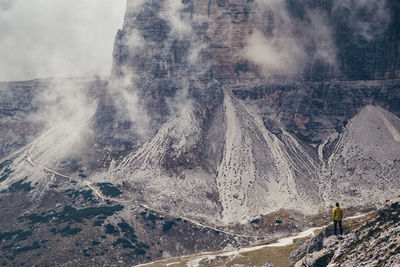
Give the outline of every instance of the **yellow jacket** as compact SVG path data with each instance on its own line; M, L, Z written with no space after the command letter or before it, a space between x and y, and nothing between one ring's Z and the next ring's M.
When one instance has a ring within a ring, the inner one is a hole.
M342 220L343 216L343 209L338 206L336 208L335 206L335 210L334 208L332 219L338 221L338 220Z

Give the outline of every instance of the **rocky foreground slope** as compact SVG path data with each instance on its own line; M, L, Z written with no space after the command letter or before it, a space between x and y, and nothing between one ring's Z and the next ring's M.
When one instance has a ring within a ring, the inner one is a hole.
M291 260L295 267L318 266L396 266L400 265L400 227L399 223L400 219L400 198L391 201L387 201L384 207L378 210L377 215L372 219L368 221L360 227L347 233L341 238L332 235L332 229L328 228L319 234L305 242L297 251L292 252L291 256Z

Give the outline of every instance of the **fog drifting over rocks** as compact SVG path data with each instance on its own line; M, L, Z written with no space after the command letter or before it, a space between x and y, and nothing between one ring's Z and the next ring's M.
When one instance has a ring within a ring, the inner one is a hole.
M92 76L97 75L102 76L109 75L112 63L112 52L114 40L117 29L122 27L126 2L125 0L31 0L27 1L17 0L0 0L0 81L25 80L37 78L52 77Z

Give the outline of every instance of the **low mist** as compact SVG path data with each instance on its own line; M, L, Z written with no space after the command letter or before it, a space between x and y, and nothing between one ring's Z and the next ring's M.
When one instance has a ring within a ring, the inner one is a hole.
M305 1L293 2L281 0L255 0L253 7L258 25L253 31L243 52L247 59L259 66L263 74L267 76L278 74L301 74L305 67L319 61L332 69L338 69L338 50L336 37L340 31L350 29L354 32L354 37L366 42L372 41L383 33L391 19L385 1L361 0L341 0L333 1L330 11L316 4L311 4ZM346 29L340 28L344 26Z
M31 0L27 1L19 0L0 0L0 81L23 80L50 77L85 77L97 75L102 76L109 76L112 62L112 52L116 31L122 26L125 9L125 0L90 0L86 1L76 0Z

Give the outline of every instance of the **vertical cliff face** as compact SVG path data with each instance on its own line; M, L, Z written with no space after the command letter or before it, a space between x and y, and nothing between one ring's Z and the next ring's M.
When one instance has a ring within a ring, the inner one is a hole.
M124 80L129 84L129 90L135 93L156 129L172 115L177 114L176 105L189 97L213 113L213 106L222 105L221 84L235 85L235 96L269 99L269 103L262 103L263 121L275 128L283 127L295 131L307 140L321 142L334 128L340 128L366 104L378 103L391 111L400 112L395 103L399 96L395 85L391 84L341 83L340 80L377 80L398 78L399 64L398 50L400 45L399 22L400 7L396 1L389 0L376 3L322 0L316 1L273 1L266 3L262 1L233 0L171 1L128 1L124 27L117 34L114 51L113 79ZM303 83L308 81L321 81L321 83ZM329 129L326 133L321 133L323 127ZM278 108L279 112L270 111Z
M332 15L332 20L335 24L336 42L339 49L338 56L340 60L341 70L349 79L356 80L385 79L399 79L399 74L400 60L399 56L400 34L400 6L397 1L389 0L381 2L384 6L377 4L359 9L357 14L347 12L346 7L339 6L336 11ZM358 21L351 20L353 15L359 17Z
M264 86L272 81L279 81L273 93L282 92L288 84L281 81L323 81L320 85L306 84L288 85L307 98L313 98L317 94L322 95L321 102L340 102L342 97L350 94L346 88L333 88L331 80L370 80L395 79L399 78L400 68L399 48L400 44L400 8L397 2L392 0L360 3L353 1L336 2L331 0L305 1L274 1L268 2L243 0L155 1L128 1L124 27L117 34L114 50L114 64L112 74L112 80L124 80L122 87L126 87L138 97L155 128L177 112L174 106L188 97L211 110L213 106L222 104L220 84L240 85L242 89L249 91L272 86ZM357 108L346 117L354 116L362 106L351 100ZM371 95L361 95L361 102L369 102ZM302 93L309 86L322 88ZM335 94L333 101L328 94Z
M220 84L242 85L237 91L272 90L279 106L279 92L287 91L287 83L281 81L322 81L321 85L289 84L296 91L293 95L301 96L302 101L312 105L317 101L328 109L330 105L325 102L340 104L345 96L355 98L350 101L354 108L340 119L327 127L331 129L342 127L346 120L356 114L362 106L383 96L362 95L356 96L340 84L332 86L331 80L379 80L399 78L400 60L398 53L400 42L399 4L393 0L359 3L352 1L335 2L331 0L305 1L273 1L269 2L244 0L154 1L128 1L124 27L117 34L114 50L114 64L111 79L125 81L122 86L135 95L148 115L152 130L157 128L178 111L173 107L187 97L194 99L213 113L213 106L222 104ZM294 123L297 132L311 140L320 138L313 128L311 134ZM313 114L297 114L298 111L290 111L287 115L309 117ZM263 120L275 125L279 123L264 116ZM328 116L342 111L333 107ZM121 124L121 118L115 118L114 127ZM272 81L280 81L275 86L267 85ZM390 97L392 87L388 91L383 97ZM307 100L317 95L318 101ZM303 93L304 89L320 87ZM383 94L376 89L374 95ZM362 97L360 106L356 98Z
M149 1L145 2L128 1L124 27L117 35L114 53L115 62L113 74L117 76L128 73L155 79L160 78L172 79L181 73L182 69L190 69L192 63L198 64L207 62L210 68L201 68L209 71L208 77L231 82L265 78L264 63L270 63L268 76L275 75L295 75L307 80L327 80L333 78L339 78L355 80L395 78L399 75L399 66L398 50L400 38L399 13L399 4L395 1L390 0L377 3L356 3L350 0L339 3L329 0L307 1L273 1L267 4L260 1L236 0L202 1ZM258 52L259 61L249 54L248 47ZM201 56L198 62L193 61L194 56ZM261 62L262 57L270 57L265 62ZM199 69L191 74L197 77ZM273 64L283 64L283 68Z
M316 211L322 201L331 201L334 194L327 194L327 190L339 191L349 203L364 203L369 197L381 202L383 194L395 181L394 153L387 157L388 162L373 160L379 168L390 169L390 177L387 182L382 182L378 193L372 196L365 190L342 190L342 185L356 186L364 172L349 174L348 169L355 167L338 167L344 157L348 162L363 161L353 150L340 151L340 146L357 147L357 151L367 151L369 143L348 137L354 132L348 122L367 105L379 105L398 115L400 111L397 103L400 98L397 80L375 80L398 78L399 60L397 55L399 44L398 4L394 1L368 2L319 0L310 1L204 0L197 1L153 0L148 1L128 1L124 26L117 34L114 51L114 63L109 89L101 99L97 115L97 124L103 145L110 147L120 146L122 140L127 144L112 151L123 152L126 157L110 169L110 175L126 180L145 192L141 197L159 208L209 219L211 214L222 214L212 219L219 223L242 222L261 213L266 213L285 207L299 209L309 208L308 212ZM134 102L118 102L119 96L134 96ZM392 150L397 150L397 140L389 138ZM337 177L348 177L352 182L342 184ZM132 116L128 116L128 106L137 108ZM374 185L378 173L367 176ZM366 125L370 116L357 116ZM393 129L399 130L396 122ZM389 128L384 128L384 136Z
M249 3L245 1L236 1L239 3L228 3L224 1L214 1L203 0L199 1L148 1L139 5L133 1L128 1L126 20L124 27L118 34L115 49L115 67L113 72L115 76L126 75L126 71L132 75L132 73L154 79L177 79L185 73L187 79L194 78L212 79L217 78L224 79L231 78L235 71L234 61L241 61L239 50L244 48L247 35L251 32L252 24L249 20Z
M116 35L112 75L108 81L65 80L0 83L0 203L2 232L4 263L56 265L75 263L105 265L139 263L172 256L242 245L256 238L252 236L271 229L256 228L248 222L262 215L293 213L301 221L299 214L313 214L325 209L338 200L345 208L376 204L397 195L400 189L400 150L399 5L396 0L377 1L335 0L128 0L124 26ZM238 235L236 231L246 232L249 236ZM31 113L37 115L35 120L30 120ZM38 253L45 256L38 260Z

